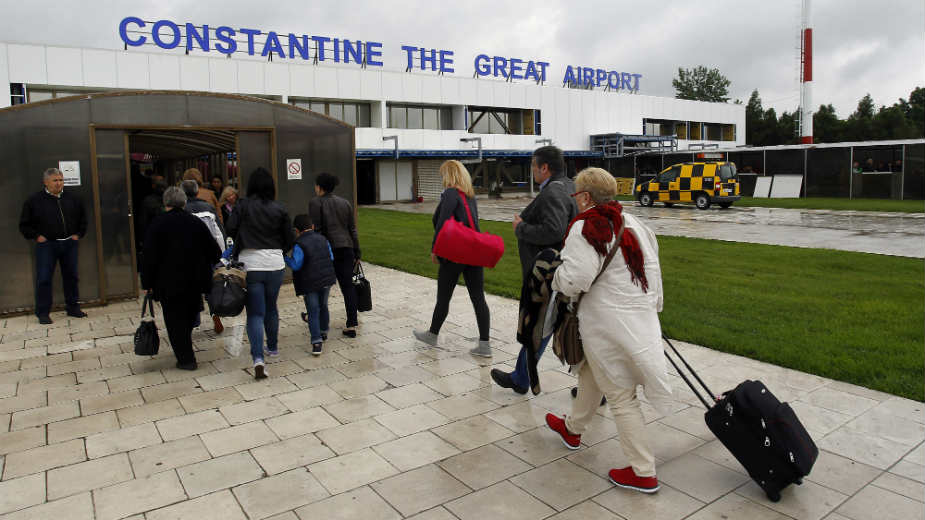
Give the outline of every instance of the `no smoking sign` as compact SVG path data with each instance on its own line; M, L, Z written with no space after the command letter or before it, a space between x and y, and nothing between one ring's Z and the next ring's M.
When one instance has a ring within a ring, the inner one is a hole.
M287 169L287 180L302 180L302 166L301 159L286 159Z

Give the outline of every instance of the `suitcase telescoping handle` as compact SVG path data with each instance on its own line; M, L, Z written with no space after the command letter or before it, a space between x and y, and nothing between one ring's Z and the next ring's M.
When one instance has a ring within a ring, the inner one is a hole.
M687 369L690 373L700 384L711 398L715 395L707 386L692 367L688 363L663 332L662 337L674 353ZM691 382L674 360L668 353L668 351L663 351L666 357L689 387L708 410L712 407Z

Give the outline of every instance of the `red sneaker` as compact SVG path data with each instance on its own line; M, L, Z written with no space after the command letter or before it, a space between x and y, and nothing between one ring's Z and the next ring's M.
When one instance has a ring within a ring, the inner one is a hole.
M553 414L548 413L545 418L548 426L554 431L559 434L564 445L571 450L579 450L581 435L574 435L568 432L564 419L560 418Z
M633 489L645 493L654 493L658 491L660 487L656 477L640 477L636 475L631 466L619 469L612 469L608 474L611 482L618 486L629 489Z

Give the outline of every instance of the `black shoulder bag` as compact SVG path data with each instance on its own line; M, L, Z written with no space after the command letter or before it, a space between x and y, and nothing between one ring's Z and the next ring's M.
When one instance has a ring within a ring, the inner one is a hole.
M134 337L134 351L136 355L145 356L156 356L159 350L159 339L157 327L154 321L154 310L153 299L151 295L145 294L142 307L141 322L136 331ZM146 318L146 310L150 309L150 316Z

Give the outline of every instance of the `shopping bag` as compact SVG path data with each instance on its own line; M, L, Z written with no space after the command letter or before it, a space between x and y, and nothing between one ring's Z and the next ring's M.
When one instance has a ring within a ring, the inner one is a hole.
M157 327L154 321L154 313L153 298L148 294L146 294L143 301L141 321L134 335L134 350L136 355L145 356L156 356L159 350L159 339ZM150 316L146 316L146 310L150 309Z
M469 223L468 227L456 220L452 217L445 221L438 234L432 252L437 256L456 263L473 266L494 267L504 254L504 242L500 236L476 231L466 196L461 190L459 195L465 207Z
M357 310L361 312L371 311L372 309L371 287L369 281L366 279L361 262L356 262L352 282L357 294Z

